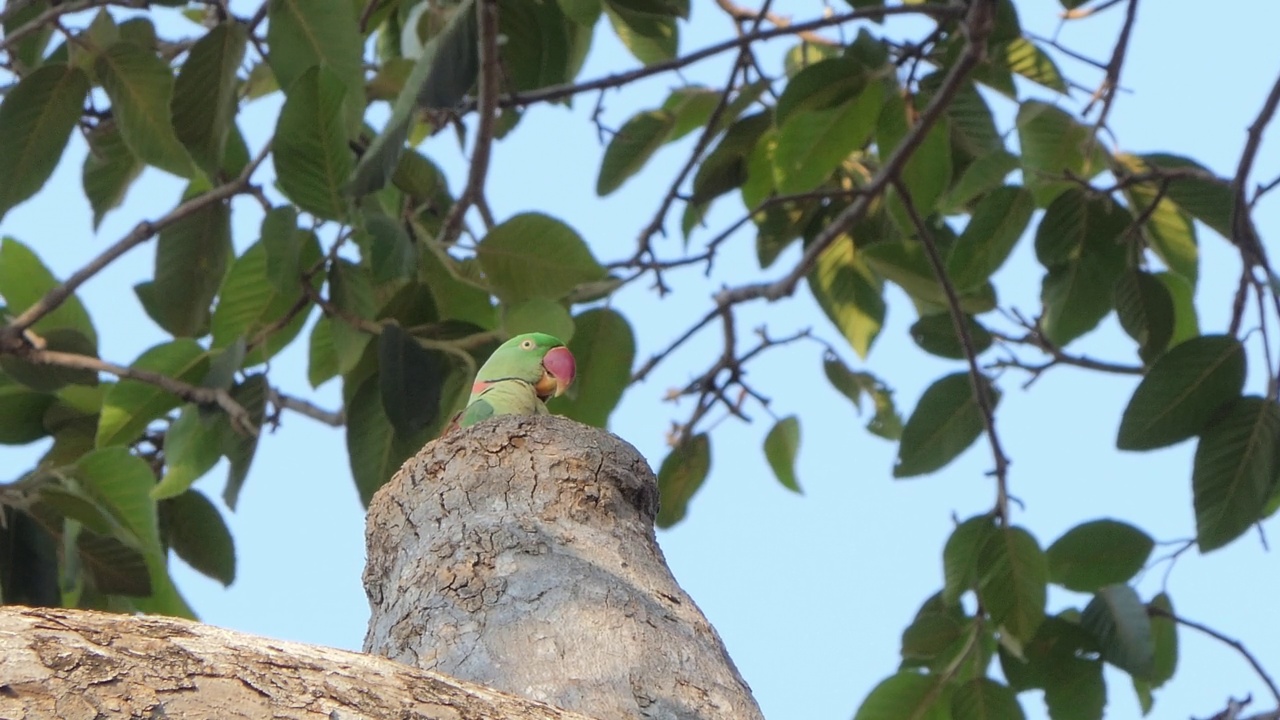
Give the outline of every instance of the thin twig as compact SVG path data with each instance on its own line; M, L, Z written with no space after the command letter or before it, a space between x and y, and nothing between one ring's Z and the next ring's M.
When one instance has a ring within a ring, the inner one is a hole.
M898 196L917 231L921 243L934 274L945 295L954 330L959 340L968 365L971 390L980 412L993 457L994 467L992 471L997 483L996 517L1005 523L1009 522L1007 474L1009 461L1003 450L996 428L994 402L990 392L989 381L978 365L977 354L961 305L960 297L949 277L941 254L933 237L926 224L916 208L908 190L900 180L894 179Z
M61 284L54 287L7 325L0 328L0 352L11 352L15 343L21 343L23 333L35 323L56 309L84 283L122 255L166 228L213 204L224 201L247 191L252 174L264 160L270 149L269 143L244 169L237 178L180 204L160 219L140 222L131 232L92 260Z
M806 249L801 259L787 275L774 281L751 284L723 290L715 297L721 307L761 298L772 302L793 294L800 281L808 275L820 255L866 213L871 203L901 171L927 133L946 110L955 94L984 56L986 39L992 29L994 0L977 0L970 6L967 25L969 38L965 49L913 127L871 180L862 188L863 193L838 215L814 239Z
M624 86L636 80L680 69L725 52L774 38L794 35L859 20L901 15L920 15L939 20L961 18L965 11L962 7L928 4L881 7L838 14L784 27L777 27L745 34L668 61L575 84L558 85L527 92L506 94L498 99L498 108L519 107L567 98L581 93ZM478 101L461 104L460 112L468 112L477 106Z
M759 19L763 18L778 28L786 28L792 25L791 19L763 9L755 11L739 6L728 0L716 0L717 4L722 9L733 19L738 22L755 21L756 25L753 31L759 27ZM806 31L795 34L806 42L817 45L832 46L838 44L833 41L815 33Z
M82 0L78 2L68 2L54 4L32 20L8 33L0 41L0 51L7 51L16 43L29 35L33 34L52 22L65 15L99 7L114 6L137 9L148 7L148 0Z
M1126 16L1111 58L1106 67L1104 79L1091 100L1086 105L1082 113L1087 114L1095 102L1101 99L1101 108L1092 133L1090 143L1085 152L1086 157L1091 156L1098 132L1105 127L1106 121L1120 85L1120 77L1129 42L1136 18L1137 0L1128 0Z
M437 241L441 246L448 246L458 239L466 212L483 196L496 124L497 101L499 88L499 68L498 45L499 24L497 0L477 0L476 7L479 29L479 72L478 87L479 117L466 186L444 218Z
M653 369L700 330L721 314L720 307L712 310L663 350L653 356L632 375L629 384L633 384L644 380Z
M225 389L217 388L199 387L154 371L133 367L122 366L87 355L41 349L29 348L15 354L31 363L109 374L124 379L136 380L153 385L184 400L204 405L216 405L226 412L231 419L233 426L246 434L256 436L258 431L249 414Z
M1176 623L1199 631L1233 648L1245 658L1265 684L1278 705L1280 705L1280 688L1257 659L1244 645L1241 641L1231 638L1212 628L1169 612L1161 608L1148 606L1148 614L1169 619Z
M268 393L268 401L277 408L290 410L333 427L342 427L346 422L344 410L332 411L325 410L306 400L290 396L280 392L274 388L269 388Z
M1260 263L1270 272L1265 255L1251 222L1246 194L1246 185L1262 141L1263 133L1272 120L1280 103L1280 77L1277 77L1260 113L1248 129L1246 144L1241 156L1232 184L1234 199L1231 216L1232 240L1237 246L1247 267Z

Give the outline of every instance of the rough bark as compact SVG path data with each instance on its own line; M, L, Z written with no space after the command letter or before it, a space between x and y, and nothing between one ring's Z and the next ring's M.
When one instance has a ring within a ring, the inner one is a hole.
M657 480L637 450L610 434L561 418L505 416L431 442L373 497L368 516L365 585L373 610L364 650L600 718L758 719L761 713L714 629L672 577L654 537Z
M129 616L88 611L0 606L0 719L13 720L128 718L283 720L484 720L590 720L583 716L369 655L257 637L179 619Z

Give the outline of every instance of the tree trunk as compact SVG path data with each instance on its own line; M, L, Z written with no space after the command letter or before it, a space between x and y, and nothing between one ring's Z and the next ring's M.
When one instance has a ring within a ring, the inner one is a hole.
M563 418L504 416L430 443L375 495L368 512L365 584L373 610L364 650L600 718L760 719L762 714L711 625L673 579L655 540L656 478L636 449L610 434Z
M166 718L170 720L264 720L478 720L485 717L518 720L589 720L583 716L373 656L253 636L179 619L129 616L88 611L0 606L0 718L7 720L87 720L101 718Z

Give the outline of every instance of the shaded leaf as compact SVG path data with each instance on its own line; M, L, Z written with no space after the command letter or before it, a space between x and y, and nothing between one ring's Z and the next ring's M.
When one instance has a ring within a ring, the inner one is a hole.
M939 210L946 214L960 212L976 198L1003 185L1006 178L1020 166L1018 157L1003 150L981 155L968 165L955 182L939 200Z
M1170 346L1179 344L1193 338L1200 336L1199 324L1193 297L1194 291L1193 283L1181 276L1170 272L1159 272L1152 275L1163 284L1168 291L1173 303L1174 315L1174 328Z
M16 315L38 302L45 294L60 283L30 248L10 237L5 237L0 243L0 292L7 304L7 311ZM93 346L97 347L97 336L89 316L80 300L73 294L32 326L41 335L55 328L68 328L77 331L90 340Z
M99 381L97 371L85 369L74 369L51 364L43 364L27 361L18 355L0 355L0 368L9 378L37 392L53 392L68 384L97 385ZM55 328L43 334L42 339L46 350L97 358L97 353L90 340L77 330L66 328Z
M1172 297L1164 283L1149 273L1134 269L1123 274L1115 286L1115 304L1121 327L1139 344L1139 352L1144 362L1150 362L1160 355L1168 346L1173 337L1175 324L1175 311Z
M1247 396L1235 400L1224 413L1214 413L1212 422L1204 427L1195 455L1192 476L1198 545L1203 553L1224 546L1245 532L1252 524L1261 520L1265 506L1275 490L1278 457L1277 448L1280 443L1280 408L1273 401L1253 396Z
M95 589L104 593L140 597L150 596L155 592L147 559L139 550L110 535L101 535L83 528L75 537L75 547L80 560L90 575Z
M379 389L383 410L399 438L412 438L440 414L443 384L450 369L448 362L440 352L426 349L395 323L386 323L378 339Z
M797 493L801 492L795 473L795 461L800 442L800 431L799 420L793 415L777 421L766 437L764 444L765 455L775 475L783 486Z
M257 448L258 436L242 434L224 416L219 416L220 445L222 453L229 462L228 474L222 497L227 506L234 511ZM268 387L264 373L248 375L244 381L233 386L230 391L232 398L244 408L254 426L261 429L265 415Z
M966 355L964 346L955 329L954 321L949 313L924 315L912 325L909 332L916 344L927 352L942 357L954 359L964 359ZM992 335L969 315L963 315L964 321L975 356L982 353L992 345L993 339Z
M675 127L676 117L673 112L663 109L640 112L631 117L614 135L605 150L596 184L596 193L600 196L608 195L621 186L625 180L640 171L655 151L664 144Z
M953 696L951 706L951 720L1019 720L1025 717L1014 692L1008 687L991 679L983 677L974 679L959 686Z
M902 432L902 421L893 402L893 391L871 373L852 371L833 355L827 354L824 358L824 372L830 383L853 403L858 412L861 413L861 398L864 393L872 399L875 413L867 425L867 430L873 434L891 440L900 439Z
M365 379L354 392L347 404L346 440L352 473L362 504L367 506L373 495L391 476L405 460L412 456L432 435L432 426L428 425L409 437L400 437L386 416L381 399L380 382L376 375ZM450 376L455 392L470 380L460 380L462 374L455 372Z
M245 26L232 20L215 26L192 46L177 76L172 99L172 122L178 138L207 175L215 177L221 165L233 119L238 107L237 88L237 71L243 58L248 34Z
M904 718L914 718L918 720L948 720L950 697L946 687L938 688L939 678L909 672L900 672L880 682L865 698L854 716L854 720L900 720Z
M58 545L54 536L30 513L5 504L0 504L0 600L5 604L57 607L61 604L58 563ZM143 567L143 579L147 578Z
M1171 600L1166 593L1160 593L1147 605L1151 608L1165 613L1149 613L1155 649L1152 670L1149 680L1154 688L1160 687L1173 677L1176 670L1178 655L1177 623L1170 618L1174 613Z
M972 517L958 524L946 542L943 552L944 584L942 597L945 602L955 605L966 591L977 588L978 554L991 534L997 530L993 517L989 513Z
M1103 586L1127 582L1143 568L1154 546L1154 541L1143 531L1127 523L1105 519L1086 522L1072 528L1050 546L1046 553L1051 581L1069 589L1081 592L1092 592Z
M161 230L157 241L153 280L137 284L134 289L148 315L163 329L176 337L198 337L208 333L211 316L211 306L226 273L226 269L233 254L229 203L218 202L208 205Z
M1045 206L1064 190L1077 185L1076 181L1066 179L1069 172L1078 178L1089 179L1107 168L1106 154L1099 142L1091 142L1090 130L1061 109L1038 101L1026 101L1021 104L1016 121L1022 153L1024 183L1034 196L1038 206ZM1086 148L1092 144L1092 152L1086 157Z
M4 407L4 412L0 413L0 445L23 445L34 441L49 434L42 420L46 412L56 399L53 395L33 391L0 373L0 406Z
M347 199L343 193L343 186L352 170L353 162L347 143L342 114L345 89L340 79L325 67L314 67L301 75L291 87L278 119L273 147L275 165L281 190L301 208L324 219L343 220L347 213Z
M60 159L72 131L80 119L89 87L89 79L82 70L64 65L50 64L31 72L6 91L0 106L0 167L5 168L5 182L0 184L0 218L13 207L35 194L46 182Z
M866 145L875 129L878 116L884 100L884 89L880 83L870 83L857 96L831 109L795 112L780 127L774 158L778 180L778 191L783 194L801 193L814 189L823 183L850 153Z
M283 291L268 281L267 257L264 245L260 242L249 247L232 265L223 283L211 323L214 349L225 347L243 337L256 346L246 358L246 367L263 362L291 342L301 330L310 309L306 307L281 327L277 327L304 297L302 286L291 292ZM300 266L310 267L320 259L319 243L314 233L307 233L300 254ZM275 330L263 339L256 336L269 329ZM313 278L313 287L317 288L321 278Z
M947 272L958 291L970 290L981 285L1005 262L1028 223L1035 208L1031 195L1023 188L1006 186L990 191L977 205L968 224L951 250L946 262Z
M346 372L355 366L363 354L366 347L373 338L369 332L355 324L360 320L373 320L376 308L369 270L342 258L337 258L329 265L329 301L340 314L335 317L330 327L331 341L337 357L339 372Z
M114 121L103 121L87 133L86 138L89 146L82 172L82 184L93 211L93 228L97 230L105 214L119 205L123 200L128 189L146 165L137 159L125 143Z
M174 76L169 66L152 52L128 42L121 42L111 46L99 55L95 65L97 75L112 104L111 110L124 141L136 157L146 163L184 178L191 178L198 172L190 154L178 139L171 121L171 106L174 90Z
M1048 570L1046 559L1034 537L1024 529L1016 527L1004 527L990 534L980 548L977 562L978 596L984 609L994 624L1002 627L1023 643L1029 642L1044 619Z
M861 256L878 275L900 286L914 301L927 303L932 311L943 311L947 306L947 298L926 257L921 243L915 240L879 242L859 250ZM976 314L993 310L996 305L994 287L988 283L975 290L960 295L960 307L965 313Z
M1123 414L1117 439L1117 447L1124 450L1147 450L1174 444L1201 432L1219 409L1240 395L1245 380L1245 353L1241 344L1230 336L1203 336L1178 345L1157 359L1135 391Z
M324 68L343 90L337 93L339 106L345 94L345 108L340 112L343 140L359 131L364 111L364 80L362 68L362 43L359 33L355 6L346 0L269 0L267 7L267 45L271 50L267 59L281 87L289 97L295 92L295 83L317 66Z
M933 472L945 466L966 449L982 434L984 427L983 417L976 400L968 373L962 372L946 376L936 381L925 391L903 430L898 459L893 471L895 478L904 478ZM994 405L999 399L998 391L983 377L989 397Z
M662 462L658 472L658 480L660 500L656 524L660 528L669 528L683 519L687 512L688 503L708 476L711 462L709 437L703 432L685 440L675 447Z
M198 479L212 469L221 456L220 436L205 425L196 405L188 405L169 427L164 438L164 449L165 471L159 483L151 489L151 496L158 500L171 498L182 494Z
M330 318L321 316L313 326L309 341L307 378L313 389L318 387L339 374L338 359L333 345L332 326Z
M1096 638L1104 660L1140 679L1151 678L1154 671L1154 658L1155 648L1150 620L1145 607L1132 588L1123 584L1114 584L1100 588L1084 610L1081 617L1081 625Z
M868 83L868 74L863 64L857 60L845 57L833 57L809 65L794 75L783 90L775 108L776 122L781 127L795 112L810 113L845 106L864 90Z
M597 308L581 313L574 318L575 327L573 337L567 344L577 361L577 378L567 394L548 403L548 410L597 427L607 427L608 421L630 380L635 354L635 338L630 324L623 315L609 308Z
M201 493L192 488L161 504L161 516L167 531L166 535L171 549L185 562L199 572L228 586L234 581L236 572L236 556L233 539L218 509Z
M154 384L138 380L122 379L106 391L95 442L98 449L114 445L127 445L137 439L150 423L178 405L181 399ZM130 366L135 369L157 373L188 383L199 383L209 366L208 352L193 340L179 339L157 345L144 352ZM155 483L153 477L148 485Z
M575 333L575 324L567 308L560 302L543 298L532 298L505 309L503 320L503 329L508 337L533 332L542 332L553 336L567 343L571 341Z

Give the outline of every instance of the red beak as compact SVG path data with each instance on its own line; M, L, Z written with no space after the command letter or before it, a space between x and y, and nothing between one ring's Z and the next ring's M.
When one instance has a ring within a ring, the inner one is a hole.
M542 363L544 370L543 378L536 385L539 396L545 399L554 396L561 396L572 383L576 374L576 361L571 352L564 346L553 348L546 353Z

